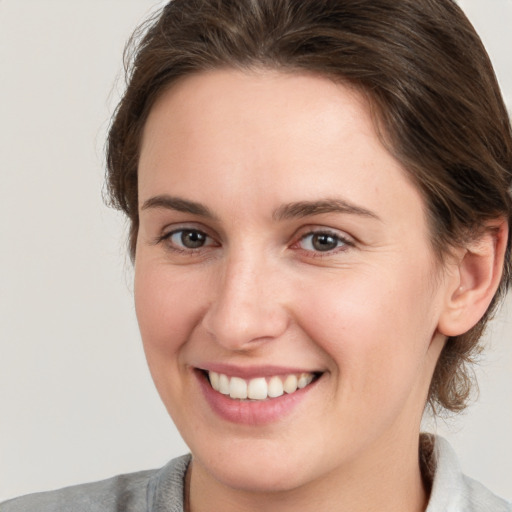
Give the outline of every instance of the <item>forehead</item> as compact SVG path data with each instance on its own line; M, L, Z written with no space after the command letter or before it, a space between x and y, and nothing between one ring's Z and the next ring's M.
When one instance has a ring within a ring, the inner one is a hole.
M376 135L366 97L353 86L334 82L329 78L309 73L287 72L266 69L243 71L222 69L198 73L182 78L161 94L153 106L143 132L143 150L155 140L155 124L161 130L164 124L171 128L173 124L183 139L188 139L192 142L201 132L212 128L220 138L231 130L230 138L237 127L241 129L239 139L249 134L253 140L263 133L270 138L275 135L282 135L285 129L288 140L303 138L312 139L313 131L327 140L330 135L336 137L333 128L343 129L343 125L351 125L353 133L364 131L367 136L372 138Z
M231 197L234 205L248 212L252 205L266 205L273 210L284 202L310 200L333 195L340 195L369 209L376 209L395 217L404 214L405 208L416 208L416 220L424 223L422 199L398 161L383 146L376 131L366 97L355 89L315 75L269 71L242 72L231 70L216 70L186 77L161 95L151 111L144 130L139 169L139 194L141 203L151 195L162 193L184 196L215 207L225 207L221 198ZM217 197L210 192L217 189Z
M277 149L285 139L288 145L283 150L293 150L297 157L303 159L307 150L318 148L318 154L322 147L318 144L322 138L324 150L329 143L339 145L342 136L347 146L350 135L364 134L368 138L377 138L365 97L354 88L338 84L326 78L311 74L285 73L273 70L256 70L244 72L227 69L198 73L181 79L159 97L151 111L143 132L141 161L159 143L180 142L180 150L197 149L199 145L204 155L210 151L218 156L225 147L233 151L237 145L242 153L252 143L260 143L262 150L259 155L277 156Z

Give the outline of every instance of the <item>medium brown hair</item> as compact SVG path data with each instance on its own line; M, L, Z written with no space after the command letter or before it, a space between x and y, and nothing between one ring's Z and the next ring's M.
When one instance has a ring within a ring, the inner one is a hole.
M435 253L442 258L454 246L463 244L491 219L504 218L510 223L512 209L509 195L512 167L512 137L510 124L489 58L477 34L456 3L451 0L173 0L156 16L137 30L127 54L127 88L114 116L107 143L107 184L112 204L125 212L130 221L130 254L134 257L139 223L138 212L137 171L142 131L149 112L157 98L178 79L193 73L219 68L251 69L256 68L312 72L354 85L368 97L376 115L376 124L389 150L402 164L424 197ZM449 339L438 361L429 392L429 403L435 410L440 406L452 411L463 410L471 389L470 366L486 323L509 286L511 271L509 238L501 285L483 319L466 334Z

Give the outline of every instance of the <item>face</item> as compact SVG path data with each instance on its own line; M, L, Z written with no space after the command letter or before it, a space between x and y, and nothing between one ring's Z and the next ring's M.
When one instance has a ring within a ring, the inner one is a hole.
M403 450L403 444L415 444L433 368L444 339L436 330L445 294L442 276L431 250L422 199L401 168L379 142L364 98L352 89L321 77L265 71L246 73L224 70L190 76L163 94L152 109L144 131L139 170L140 228L136 246L135 279L136 310L148 363L161 398L194 455L194 467L223 485L256 491L292 489L336 475L363 472Z

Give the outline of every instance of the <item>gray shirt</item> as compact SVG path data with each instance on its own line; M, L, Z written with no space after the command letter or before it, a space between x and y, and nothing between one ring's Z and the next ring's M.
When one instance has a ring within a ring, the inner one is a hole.
M184 478L190 459L190 454L173 460L161 469L122 475L103 481L65 488L61 490L34 494L8 501L0 505L0 512L183 512ZM462 474L455 454L446 440L436 436L433 457L429 462L433 474L431 495L426 512L512 512L512 504L494 495L482 485Z

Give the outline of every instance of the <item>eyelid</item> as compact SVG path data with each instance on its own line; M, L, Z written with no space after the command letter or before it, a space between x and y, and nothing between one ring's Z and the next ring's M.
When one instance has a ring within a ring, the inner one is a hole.
M295 233L293 236L294 239L300 239L308 235L313 234L329 234L341 239L349 243L355 244L358 241L355 237L340 229L334 228L319 224L311 224L309 225L301 226Z
M168 241L167 247L168 249L176 252L191 253L195 253L209 247L222 245L217 240L217 238L210 233L210 230L196 224L190 223L179 224L177 223L164 227L161 234L156 237L153 241L154 246ZM170 240L174 235L184 231L194 231L203 234L207 239L214 243L208 243L201 247L197 248L190 248L182 247L171 242Z
M357 242L355 238L343 231L330 227L319 225L308 225L302 227L296 231L292 238L293 241L289 247L295 249L300 250L314 257L326 257L349 249L355 246ZM173 235L185 231L196 231L206 236L208 241L205 245L197 248L186 248L169 241L167 245L168 249L177 252L190 253L196 253L211 247L218 247L222 245L217 236L212 234L210 229L198 225L194 223L177 223L163 227L162 233L156 237L153 242L154 245L170 240ZM300 242L309 236L313 236L316 234L325 234L336 238L342 245L331 250L319 251L304 249L299 246Z
M306 226L297 231L294 237L294 241L291 246L292 248L297 245L307 237L321 234L332 236L340 241L343 245L327 251L317 251L304 249L297 247L299 249L313 257L328 257L339 252L343 252L355 246L357 241L353 237L342 231L333 228L322 226Z
M168 224L164 225L160 230L161 234L157 238L164 238L169 236L174 233L187 230L196 231L203 233L211 238L215 238L215 235L212 235L211 230L203 225L203 224L191 221L186 222L175 222Z

